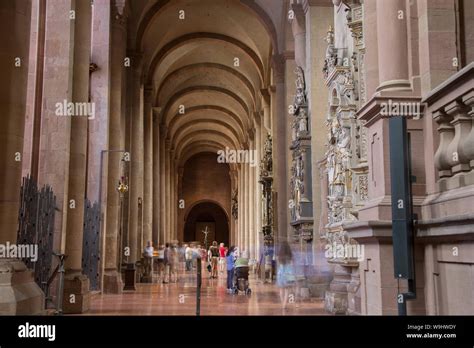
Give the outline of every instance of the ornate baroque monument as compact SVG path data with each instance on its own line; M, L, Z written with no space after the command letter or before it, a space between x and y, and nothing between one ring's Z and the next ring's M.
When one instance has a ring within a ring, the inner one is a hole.
M264 245L264 264L265 274L264 279L267 280L267 272L271 276L273 271L272 266L272 262L274 254L274 236L273 232L274 218L274 213L273 206L274 202L273 191L273 175L272 142L272 138L269 133L265 142L263 159L262 159L260 171L260 179L259 181L262 185L262 229Z
M328 223L325 227L326 255L328 262L334 265L334 278L325 297L325 307L327 311L337 314L349 314L360 313L360 280L358 271L359 261L363 256L363 246L358 246L356 242L347 235L343 225L358 220L358 210L367 199L367 172L368 174L366 128L356 117L356 110L365 102L364 62L364 47L362 35L362 6L355 4L352 8L341 1L334 0L335 28L330 27L326 38L327 46L325 63L323 68L329 93L329 104L326 125L328 133L326 159L326 171L328 186L327 195Z
M290 112L292 119L292 142L290 147L292 159L290 186L290 209L291 221L290 223L293 228L293 233L294 241L300 244L302 255L311 255L310 249L313 238L313 218L312 187L311 164L311 137L309 129L308 107L306 93L306 86L304 72L301 67L297 67L295 71L296 77L296 92L294 103L290 108ZM310 264L311 260L303 260L304 265Z

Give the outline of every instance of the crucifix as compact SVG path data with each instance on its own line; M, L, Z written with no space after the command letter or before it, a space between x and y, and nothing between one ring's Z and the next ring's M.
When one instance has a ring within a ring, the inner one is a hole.
M204 231L203 229L201 232L204 233L204 240L206 251L208 246L207 237L209 232L208 230L208 226L206 226Z

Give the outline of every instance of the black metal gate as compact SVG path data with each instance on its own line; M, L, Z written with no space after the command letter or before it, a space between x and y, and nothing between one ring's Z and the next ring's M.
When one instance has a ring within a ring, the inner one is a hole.
M85 201L84 224L83 240L82 265L83 273L89 277L91 290L98 290L100 285L99 266L100 268L100 207L98 202L92 203L86 199Z
M56 203L56 198L50 186L45 186L39 191L36 182L29 176L23 178L20 194L19 227L17 239L17 245L28 245L37 246L38 250L37 259L35 263L31 258L22 259L28 268L34 270L35 277L35 281L42 290L46 293L47 282L51 274L53 251L53 244L54 222Z

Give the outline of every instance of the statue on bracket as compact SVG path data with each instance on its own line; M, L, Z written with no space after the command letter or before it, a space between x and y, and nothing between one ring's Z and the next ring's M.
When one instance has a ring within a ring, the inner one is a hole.
M237 189L234 189L232 193L232 201L231 210L233 218L236 219L238 218L238 193Z

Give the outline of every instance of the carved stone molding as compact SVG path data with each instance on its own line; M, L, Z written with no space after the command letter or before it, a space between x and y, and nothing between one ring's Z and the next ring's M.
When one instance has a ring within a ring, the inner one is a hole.
M312 199L311 150L311 139L309 123L309 113L306 92L306 83L303 68L297 67L295 71L296 78L295 83L296 90L291 112L290 114L292 131L292 142L290 147L292 159L290 186L290 211L291 225L293 226L294 238L300 240L311 241L313 232Z

